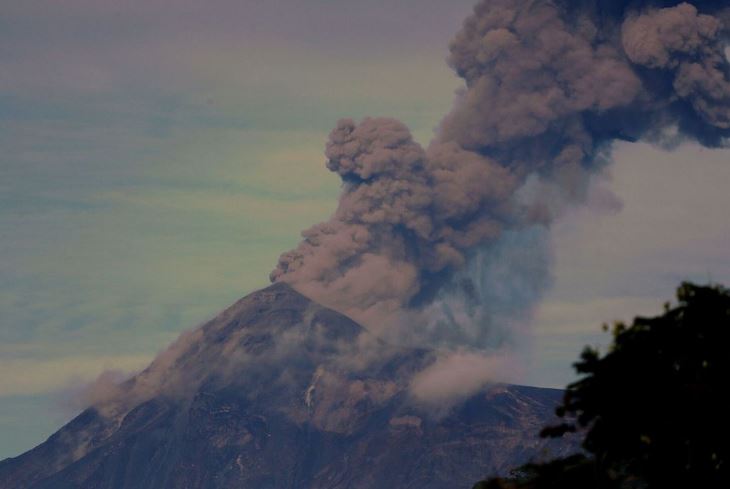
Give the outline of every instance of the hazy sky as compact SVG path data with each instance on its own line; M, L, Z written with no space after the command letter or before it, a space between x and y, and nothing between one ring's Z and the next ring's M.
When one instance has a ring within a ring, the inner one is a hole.
M447 109L460 82L444 64L449 40L469 11L473 0L330 1L320 0L163 1L47 0L5 3L0 21L0 446L0 458L15 455L40 442L78 411L73 398L80 385L109 368L131 370L142 367L181 331L195 326L244 294L265 285L278 255L298 243L300 230L326 217L336 206L339 180L324 168L323 144L338 118L380 115L401 118L424 144ZM623 201L623 208L578 208L556 225L553 234L555 256L554 285L535 318L535 338L525 354L524 383L560 387L572 378L569 366L584 344L601 342L600 323L659 311L680 280L730 282L730 191L730 152L686 146L671 154L643 145L621 144L615 151L615 162L599 186L608 187Z

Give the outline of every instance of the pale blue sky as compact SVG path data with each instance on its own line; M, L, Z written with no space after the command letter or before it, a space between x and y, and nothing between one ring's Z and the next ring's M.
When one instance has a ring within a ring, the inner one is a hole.
M382 115L403 119L423 144L449 106L459 82L444 63L449 40L469 11L473 1L406 0L395 2L249 0L113 2L104 0L39 1L10 3L0 19L0 350L0 458L15 455L39 443L78 410L73 398L79 386L108 368L132 370L143 366L181 331L196 325L246 293L264 285L279 253L295 245L301 229L324 218L335 208L339 181L324 168L323 144L337 118ZM526 350L523 382L556 387L571 379L570 365L584 344L601 342L600 322L657 312L681 279L730 281L730 222L724 214L730 203L730 152L686 147L671 155L639 144L619 146L609 186L625 203L618 214L583 208L572 213L555 226L555 284L536 316L534 341Z

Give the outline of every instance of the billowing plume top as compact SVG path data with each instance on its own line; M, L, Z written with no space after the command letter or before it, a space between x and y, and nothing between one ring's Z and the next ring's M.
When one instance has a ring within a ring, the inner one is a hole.
M285 281L325 304L343 311L373 327L393 324L417 311L429 311L417 321L423 341L440 341L446 324L465 334L450 335L450 342L473 345L476 337L491 342L496 335L475 334L463 325L471 321L493 329L506 318L500 311L528 311L549 281L549 261L544 230L567 204L583 202L589 177L608 161L613 140L647 141L669 148L688 138L709 146L725 146L730 136L730 70L725 52L728 10L719 2L682 3L641 1L482 0L451 43L448 62L465 83L429 146L422 149L402 123L391 119L342 120L332 132L326 150L328 168L341 176L344 185L338 208L329 220L305 230L299 247L282 255L270 279ZM495 256L521 249L519 261L495 265ZM510 291L501 297L486 289L497 283Z

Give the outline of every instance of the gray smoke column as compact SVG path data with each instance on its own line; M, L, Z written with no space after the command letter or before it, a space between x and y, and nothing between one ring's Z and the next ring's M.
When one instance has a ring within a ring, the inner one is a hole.
M342 177L343 189L337 210L329 220L305 230L299 247L283 254L271 276L272 281L286 281L304 293L381 330L408 319L410 333L426 341L483 347L504 342L506 324L529 320L529 311L549 283L550 257L547 228L565 206L585 202L588 178L609 161L612 141L647 141L669 148L687 139L709 146L724 146L730 134L730 74L725 50L727 10L721 10L723 2L684 3L637 1L484 0L478 4L450 45L449 64L465 82L450 113L443 120L427 149L415 142L406 126L394 119L340 120L326 146L327 167Z

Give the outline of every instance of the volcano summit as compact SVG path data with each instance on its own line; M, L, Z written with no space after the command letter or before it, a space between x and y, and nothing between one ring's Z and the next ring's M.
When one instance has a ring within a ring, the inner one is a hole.
M200 328L184 335L144 371L120 385L100 383L94 388L95 403L42 444L23 455L0 462L0 487L4 489L80 488L139 489L168 487L277 489L296 488L470 487L473 482L542 455L562 455L576 447L570 443L540 440L536 434L550 419L561 394L558 390L493 385L439 413L417 402L409 392L409 380L437 359L434 350L397 348L372 337L367 330L345 316L309 300L282 282L244 297Z

